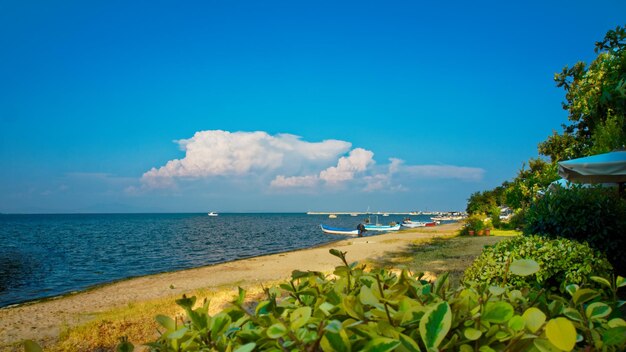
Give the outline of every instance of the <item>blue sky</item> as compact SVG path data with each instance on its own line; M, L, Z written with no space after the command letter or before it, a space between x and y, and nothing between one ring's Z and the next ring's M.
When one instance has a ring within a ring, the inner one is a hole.
M537 155L536 145L567 120L561 107L565 94L554 86L553 75L565 65L594 59L593 45L609 30L624 24L625 1L553 2L284 1L127 2L123 1L4 1L0 7L0 213L93 212L139 212L363 210L463 210L471 192L489 189L514 176L524 161Z

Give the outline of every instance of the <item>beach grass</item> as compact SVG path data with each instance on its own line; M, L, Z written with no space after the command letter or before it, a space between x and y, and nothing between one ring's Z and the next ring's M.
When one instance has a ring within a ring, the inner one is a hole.
M459 282L465 270L482 251L484 247L492 245L508 237L517 236L522 233L512 230L497 230L492 232L492 236L459 236L455 233L447 233L440 237L427 238L415 240L403 250L388 254L382 257L371 259L366 263L375 268L398 269L407 269L413 273L426 272L431 276L437 276L448 271L451 283L455 284Z
M77 326L65 328L56 343L46 346L46 351L112 350L121 336L126 336L137 347L154 340L159 336L155 315L161 314L173 317L182 316L183 311L174 303L179 296L173 296L134 303L99 313L87 323ZM414 273L419 272L431 272L434 276L449 271L452 282L458 282L464 271L485 246L492 245L505 238L520 234L513 231L493 231L494 236L485 236L463 237L457 235L457 231L441 232L434 229L429 232L436 232L441 236L414 240L402 250L386 253L382 256L363 262L371 268L384 268L407 269ZM262 297L263 289L261 285L246 285L240 282L233 283L209 290L202 289L189 292L188 296L195 295L200 303L205 297L211 301L210 311L213 315L226 307L236 294L238 286L246 286L248 300ZM278 284L278 282L263 282L265 287Z
M65 327L61 333L57 342L46 347L45 350L55 352L112 350L119 341L119 337L125 336L137 347L154 340L158 337L160 328L155 319L158 314L173 317L184 317L184 312L175 302L180 296L171 296L152 300L132 303L125 306L98 313L95 317L85 324L73 327ZM231 300L236 296L238 283L209 290L203 289L192 291L187 296L196 296L199 303L206 299L210 300L210 314L215 314L226 307ZM262 293L262 287L251 287L246 289L250 298L260 297ZM270 285L274 283L266 283Z

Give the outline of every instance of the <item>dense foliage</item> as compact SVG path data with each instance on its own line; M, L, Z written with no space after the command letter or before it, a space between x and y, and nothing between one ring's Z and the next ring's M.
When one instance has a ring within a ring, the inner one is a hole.
M318 272L294 272L290 281L266 290L266 298L252 306L244 302L245 293L242 289L231 307L213 316L208 315L208 301L197 307L195 297L184 297L176 302L186 311L186 319L156 316L163 329L161 337L148 346L154 351L191 351L206 350L243 352L256 350L343 351L523 351L590 350L619 351L626 347L626 321L619 317L617 289L626 285L626 280L619 276L614 282L597 276L593 278L601 287L595 289L574 285L567 286L567 292L561 295L534 289L517 290L509 286L470 285L451 289L444 274L431 284L406 271L396 274L384 270L368 271L356 263L348 264L343 252L330 250L345 263L335 269L334 276L328 277ZM538 264L530 261L514 261L509 276L533 274ZM119 346L120 350L131 351L133 346L124 340Z
M572 67L565 66L561 73L554 74L558 87L562 87L566 93L566 100L563 104L563 108L568 111L569 125L564 125L564 130L562 134L555 133L538 146L540 153L550 157L554 161L564 160L606 152L623 147L626 143L626 30L619 25L615 30L608 31L604 39L596 43L595 52L599 55L588 66L583 62L578 62Z
M553 286L559 287L562 283L575 284L585 284L590 276L606 276L610 274L612 267L603 254L591 248L586 244L566 239L549 239L537 236L520 236L509 240L501 241L493 246L485 248L481 254L464 273L464 281L474 281L492 285L508 284L518 288L538 286L549 288ZM534 274L523 277L518 276L507 277L508 268L511 262L516 259L531 259L538 263L541 269Z
M592 247L605 253L617 272L621 274L626 273L626 257L623 252L626 245L626 199L620 198L615 189L587 188L576 187L569 189L560 188L549 192L531 206L526 215L526 226L524 230L524 234L536 234L550 238L563 237L587 242Z

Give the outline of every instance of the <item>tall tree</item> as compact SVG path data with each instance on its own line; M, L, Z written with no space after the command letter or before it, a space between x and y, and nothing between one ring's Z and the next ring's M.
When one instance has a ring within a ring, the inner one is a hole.
M562 134L555 133L545 141L539 144L539 152L544 155L549 156L553 162L604 152L623 147L626 143L626 31L624 27L619 26L612 30L608 31L602 41L596 42L595 49L597 56L588 66L583 62L578 62L572 67L565 66L561 73L554 74L557 87L562 87L566 92L566 100L563 104L563 108L568 111L569 125L563 125L564 129Z

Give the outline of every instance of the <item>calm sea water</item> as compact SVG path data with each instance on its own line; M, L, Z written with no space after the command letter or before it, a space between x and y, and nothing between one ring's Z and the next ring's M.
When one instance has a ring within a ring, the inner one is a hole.
M217 217L210 217L205 214L72 214L68 215L0 215L0 307L46 297L51 297L126 278L202 266L256 256L310 247L334 241L342 237L322 234L318 224L323 223L333 226L354 228L364 217L340 216L336 219L303 214L221 214ZM400 221L402 216L379 217L380 222ZM415 220L425 220L425 217L411 217Z

